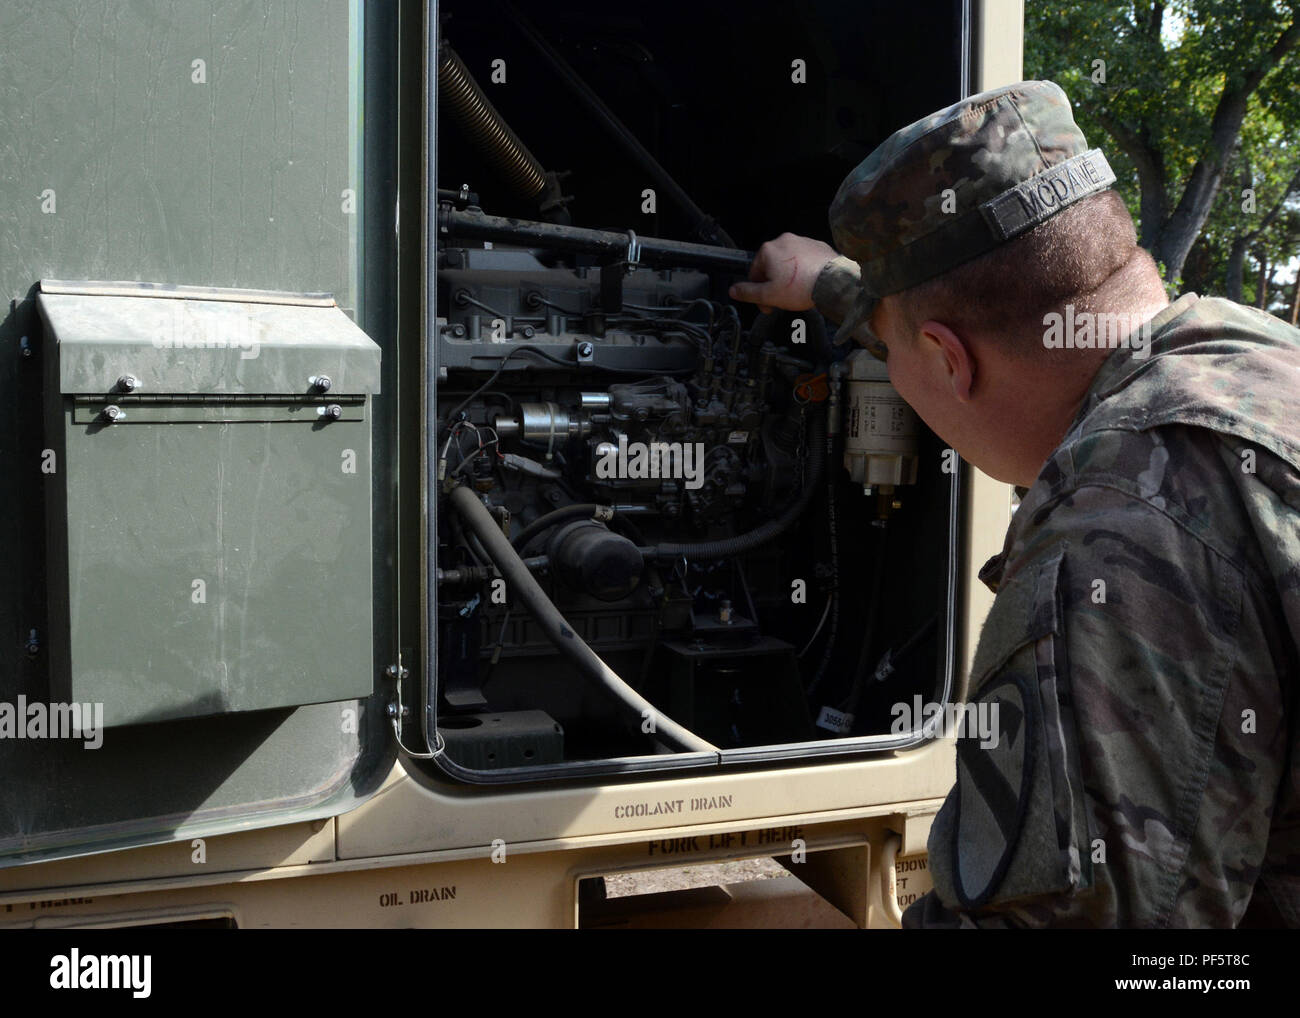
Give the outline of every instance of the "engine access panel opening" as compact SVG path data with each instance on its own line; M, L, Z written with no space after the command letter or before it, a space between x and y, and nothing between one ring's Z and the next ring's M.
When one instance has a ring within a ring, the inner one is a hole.
M436 693L440 766L467 780L522 780L609 769L706 746L748 758L813 759L832 752L881 750L916 743L920 704L943 703L952 684L958 460L891 391L884 366L854 344L833 345L834 325L816 312L763 314L726 296L761 243L787 230L829 241L825 211L842 177L893 130L962 96L961 4L811 6L753 3L738 20L733 7L670 3L644 14L612 13L605 4L567 3L536 6L441 4L438 53L436 316L437 411L428 445L438 457Z

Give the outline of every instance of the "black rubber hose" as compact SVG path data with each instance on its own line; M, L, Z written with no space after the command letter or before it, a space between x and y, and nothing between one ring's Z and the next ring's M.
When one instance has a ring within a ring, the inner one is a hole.
M478 497L468 486L460 485L450 491L449 501L471 531L477 534L495 565L505 578L511 592L527 609L548 638L590 680L621 702L638 723L647 718L654 718L654 736L672 749L691 752L718 752L717 748L664 715L620 678L573 630L527 568Z
M814 355L814 360L819 364L829 364L834 358L834 347L826 331L824 318L815 310L803 314L804 319L808 326L810 346Z
M559 508L540 516L513 537L510 542L515 549L523 550L529 541L550 528L572 520L587 519L597 519L606 520L614 514L609 506L601 506L591 503L580 503Z
M875 528L877 548L873 565L868 595L865 630L849 694L840 705L840 709L849 714L855 714L867 683L871 659L870 655L875 635L877 618L880 610L880 599L886 547L886 527Z
M511 539L511 545L521 552L527 543L546 530L563 523L578 519L590 519L605 522L617 530L621 531L639 547L645 544L644 536L625 514L616 512L612 507L588 503L580 503L559 508L536 519ZM596 514L603 509L603 515Z
M663 543L641 550L647 558L668 559L682 557L711 559L732 557L752 551L783 533L805 512L815 495L826 468L826 422L823 409L815 413L809 425L808 445L810 450L810 473L803 481L800 494L781 514L747 533L730 538L713 541L682 543Z
M836 474L829 470L826 477L827 487L827 526L831 575L830 628L820 663L814 675L814 679L808 690L810 694L821 683L829 668L833 658L837 640L840 609L839 582L839 564L836 497ZM827 431L826 444L828 462L834 462L834 436Z

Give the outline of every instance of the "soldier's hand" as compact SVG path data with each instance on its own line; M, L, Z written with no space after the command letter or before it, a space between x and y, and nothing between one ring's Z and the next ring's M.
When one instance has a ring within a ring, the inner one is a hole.
M837 253L832 247L815 239L785 233L761 246L749 270L749 282L736 283L728 290L732 299L756 303L765 314L776 308L793 311L802 311L813 307L812 293L815 282L821 270Z

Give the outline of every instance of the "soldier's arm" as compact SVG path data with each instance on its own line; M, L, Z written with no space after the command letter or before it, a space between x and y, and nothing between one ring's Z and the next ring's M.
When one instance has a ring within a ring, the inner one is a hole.
M858 263L842 255L838 255L823 265L815 280L811 295L814 306L825 316L833 322L840 323L850 317L861 289L861 270Z
M1282 716L1277 677L1263 648L1268 642L1259 609L1267 596L1223 549L1209 546L1177 513L1131 483L1130 491L1099 485L1076 489L1052 505L1027 506L1009 567L979 640L969 699L986 718L997 709L997 739L958 738L957 781L932 827L929 849L935 889L907 910L904 926L1232 926L1241 919L1267 846L1270 813L1282 771L1269 735L1243 728L1243 713Z
M733 299L757 303L765 313L777 308L793 311L803 311L814 307L830 320L841 325L834 340L838 343L851 336L863 341L866 335L858 336L869 318L870 305L862 289L860 267L855 261L837 254L830 246L813 239L787 233L762 245L750 266L749 281L734 284L729 291Z
M732 298L758 304L765 313L777 308L793 311L803 311L814 307L814 291L822 272L830 263L848 261L839 257L833 248L821 241L789 233L785 233L761 246L750 266L749 281L735 283L728 292ZM824 314L839 322L840 315L832 316L829 310L822 309Z

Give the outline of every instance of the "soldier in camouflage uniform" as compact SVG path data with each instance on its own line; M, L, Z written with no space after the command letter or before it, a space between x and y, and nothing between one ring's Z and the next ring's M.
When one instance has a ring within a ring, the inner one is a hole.
M1189 293L1169 304L1153 262L1138 248L1122 269L1139 284L1120 288L1133 314L1102 343L1089 327L1072 350L1044 317L1032 351L926 318L898 303L1021 238L1050 229L1053 216L1105 190L1114 180L1101 153L1088 150L1062 91L1052 82L1027 82L973 97L893 134L844 181L831 208L832 233L843 256L819 242L787 235L764 246L734 297L797 311L816 306L889 363L892 381L937 433L978 467L1026 489L1001 551L979 574L997 595L979 638L967 698L998 706L998 745L985 749L975 737L958 738L956 781L933 825L928 847L935 888L906 911L904 926L1300 926L1300 760L1295 756L1297 637L1300 625L1300 421L1291 409L1300 391L1300 332L1261 311ZM1065 317L1106 289L1046 301ZM990 293L970 314L998 319L1001 293ZM1031 379L1017 391L1015 373Z

